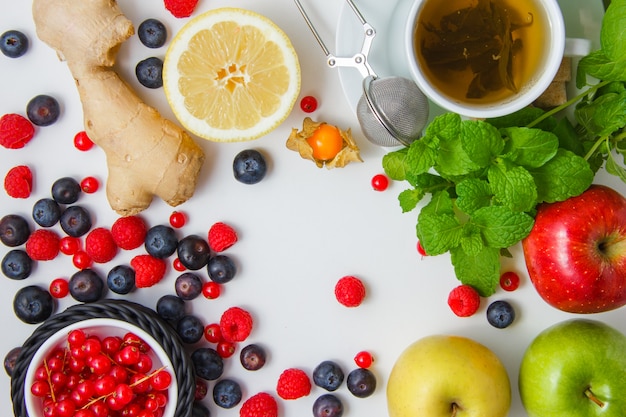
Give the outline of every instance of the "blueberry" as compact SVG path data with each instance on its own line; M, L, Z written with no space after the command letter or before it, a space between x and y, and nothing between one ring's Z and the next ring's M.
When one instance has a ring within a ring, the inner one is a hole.
M231 379L222 379L216 383L213 389L213 398L215 403L220 407L227 409L232 408L239 404L242 398L242 392L240 384Z
M176 251L178 244L178 239L175 230L171 227L164 225L158 225L150 228L147 232L145 238L145 249L151 256L162 259L169 257Z
M159 316L165 320L168 321L176 322L185 316L185 302L180 297L173 295L168 295L163 296L157 301L156 310Z
M98 301L103 297L105 287L103 279L98 274L98 273L91 269L84 269L75 273L70 277L69 284L69 290L72 297L77 301L86 303Z
M12 377L16 362L23 347L15 347L8 352L4 359L4 367L5 371L9 377Z
M1 267L3 274L11 279L18 280L22 280L30 276L33 262L26 252L20 249L14 249L7 253L2 260Z
M149 48L159 48L165 44L167 36L167 31L165 25L160 21L151 17L142 22L139 26L137 32L139 38L143 45Z
M30 227L27 221L24 217L14 214L10 214L3 217L0 221L0 241L5 245L11 247L19 246L25 243L30 235L31 232Z
M155 57L151 57L143 60L138 63L135 70L138 81L145 87L152 89L160 88L163 84L162 74L163 62L160 58Z
M107 275L107 287L113 292L119 294L127 294L135 288L135 273L134 269L126 265L119 265L112 268Z
M197 316L191 315L185 315L177 322L176 326L176 330L181 339L184 343L191 344L198 342L202 338L204 331L204 327L202 322Z
M34 97L28 102L26 111L28 119L36 126L47 126L51 125L57 121L60 115L60 106L57 100L53 97L48 95L42 94Z
M72 204L78 201L81 192L81 188L79 182L73 178L69 177L64 177L56 180L53 184L51 188L51 193L52 197L57 203L62 204Z
M14 311L17 317L24 322L30 324L35 324L43 322L51 316L54 308L54 300L50 293L46 290L40 287L32 285L24 287L18 290L14 297L13 305Z
M500 329L505 328L512 324L515 318L515 310L509 302L502 300L492 302L488 307L486 313L488 322L493 326Z
M192 404L192 408L191 417L210 417L210 412L208 408L200 402L196 401Z
M175 289L177 296L186 301L195 299L202 293L202 289L203 283L200 277L193 273L189 272L185 272L178 276L175 282Z
M344 373L340 366L334 361L327 360L320 363L313 371L312 377L315 384L316 385L328 391L335 391L340 387L344 379Z
M59 220L61 215L62 210L58 203L54 199L48 198L44 198L39 200L33 205L32 216L34 220L39 226L44 227L51 227L56 224Z
M332 394L323 394L314 401L313 408L313 417L341 417L343 414L343 404L339 398Z
M3 33L0 37L0 51L6 56L10 58L17 58L23 56L27 52L29 45L29 41L25 34L17 30L10 30Z
M192 352L191 356L191 360L195 370L196 375L199 377L209 381L218 379L222 375L224 366L223 364L223 360L214 349L206 347L200 347Z
M74 205L66 208L62 213L59 221L62 229L66 234L72 237L80 237L87 233L91 229L92 223L89 211L82 206Z
M258 370L263 367L266 361L266 353L263 347L256 344L251 344L246 346L241 350L240 355L240 361L242 365L245 369L250 371L254 371Z
M349 391L355 396L359 398L364 398L369 396L376 390L376 377L369 369L361 368L357 368L349 373L347 379L347 386Z
M259 151L251 149L240 151L235 157L233 163L233 171L235 179L240 182L246 184L255 184L261 181L267 173L267 165L264 157Z
M210 255L210 248L207 241L196 235L189 235L182 239L179 243L177 250L180 262L189 270L198 270L207 265Z
M226 255L221 255L221 254L210 258L207 264L207 268L208 274L210 279L215 282L221 284L227 283L233 279L236 273L236 266L232 259Z

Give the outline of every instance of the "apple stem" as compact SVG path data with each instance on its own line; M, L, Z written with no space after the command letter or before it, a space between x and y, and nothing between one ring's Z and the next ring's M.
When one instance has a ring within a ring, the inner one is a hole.
M584 392L585 396L601 408L603 408L605 404L599 399L597 398L590 388L587 388Z
M457 414L457 412L459 409L458 405L456 403L452 403L451 408L451 417L455 417Z

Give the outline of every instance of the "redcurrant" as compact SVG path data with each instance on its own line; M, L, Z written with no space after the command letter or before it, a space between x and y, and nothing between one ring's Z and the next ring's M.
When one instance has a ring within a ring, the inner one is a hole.
M73 255L80 249L81 245L79 238L68 236L64 236L66 237L61 238L59 247L61 252L66 255Z
M302 98L300 104L301 110L306 113L310 113L314 112L317 108L318 106L318 102L316 98L312 96L309 95Z
M203 380L197 377L195 387L196 387L195 391L194 400L199 401L205 398L208 392L208 387L207 383Z
M519 286L520 282L520 278L517 272L509 271L502 274L499 281L501 288L507 291L512 291L516 290Z
M370 352L366 351L360 351L362 352L358 352L354 358L354 360L357 366L361 368L369 368L372 364L374 360L374 359Z
M73 256L73 263L75 267L81 270L84 269L89 268L92 264L92 259L86 252L82 250L78 250Z
M77 149L81 151L85 151L90 150L93 146L94 144L92 140L90 139L85 131L81 131L76 134L74 138L74 145Z
M179 258L175 258L172 264L174 269L179 272L182 272L186 270L186 268L180 260Z
M172 376L167 370L161 370L155 373L151 378L150 382L153 389L157 391L163 391L167 389L171 384L172 380Z
M169 221L171 226L175 228L180 228L184 226L186 222L186 216L183 212L174 211L170 216Z
M221 285L216 282L212 281L208 281L204 283L202 288L202 292L205 298L210 299L215 299L219 297L221 293Z
M383 174L377 174L372 178L371 183L372 186L375 191L383 191L387 189L389 185L389 178Z
M230 357L235 353L236 347L235 343L223 340L219 342L218 341L216 348L216 350L219 356L225 359Z
M34 396L39 397L43 397L49 394L50 394L50 386L48 382L47 381L43 381L37 380L31 385L31 392Z
M428 255L422 245L420 241L418 241L417 244L417 250L419 254L423 257L428 256Z
M50 282L49 292L53 297L58 299L66 297L69 293L69 283L67 279L63 278L57 278Z
M204 334L205 338L208 342L213 343L217 343L221 341L222 339L221 331L219 323L213 323L206 326L205 325Z
M69 332L67 339L68 339L68 343L73 346L78 346L82 345L85 341L87 337L86 333L82 330L80 329L76 329Z
M92 176L88 176L83 179L80 184L81 189L86 193L90 194L95 192L99 189L100 183L98 179Z
M70 399L64 399L57 402L55 408L55 412L58 417L73 417L76 410L76 404Z

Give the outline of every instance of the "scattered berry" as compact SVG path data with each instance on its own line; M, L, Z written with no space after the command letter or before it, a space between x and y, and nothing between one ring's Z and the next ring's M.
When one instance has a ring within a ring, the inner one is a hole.
M80 185L82 191L88 194L90 194L94 193L99 189L100 183L98 179L92 176L88 176L81 180Z
M49 287L49 291L52 296L58 299L66 297L69 293L69 283L67 279L63 278L57 278L52 280Z
M260 182L265 176L267 172L267 164L265 158L259 151L252 149L248 149L240 152L236 155L233 161L233 174L236 180L244 184L252 185Z
M240 417L278 417L278 405L274 397L268 393L262 392L254 395L247 399L243 404L240 410Z
M86 234L92 227L91 215L87 209L78 205L74 205L66 208L61 215L59 222L62 229L68 236L75 237L80 237Z
M364 285L361 280L353 276L346 276L338 280L335 287L335 297L339 303L347 307L356 307L360 305L364 299L366 294L366 290Z
M469 317L476 313L480 305L480 297L477 291L472 287L468 285L459 285L450 292L448 298L448 304L454 314L460 317Z
M4 186L5 190L10 197L24 199L30 196L32 189L33 174L28 166L24 165L20 165L12 168L6 174L4 181Z
M368 368L373 364L374 360L374 359L371 353L367 351L360 351L355 355L354 360L355 363L358 367L363 368Z
M197 376L206 380L210 381L218 379L223 374L223 360L214 349L206 347L200 347L193 351L191 355L191 360Z
M178 258L175 258L172 262L173 269L179 272L182 272L186 270L186 268Z
M175 228L179 228L183 227L186 223L186 216L183 212L175 211L170 215L169 219L170 225Z
M88 268L92 266L93 261L89 255L83 250L77 250L72 256L72 261L75 267L81 270Z
M137 255L130 261L131 265L135 271L135 284L137 288L151 287L161 281L165 274L166 268L166 263L162 260L149 255Z
M198 0L164 0L165 7L174 17L178 18L182 18L189 17L193 13L198 2Z
M257 344L251 344L244 347L240 352L240 361L245 370L254 371L261 369L265 365L266 359L266 353L264 348Z
M318 106L318 102L316 98L312 96L306 96L301 99L300 106L302 111L306 113L310 113L314 112L317 108Z
M163 69L163 61L157 57L149 57L139 62L136 66L135 71L138 80L145 88L156 89L162 87L163 83L162 73Z
M193 344L199 341L203 337L204 333L204 326L201 320L197 316L191 315L184 315L176 324L176 330L180 337L183 342L189 344Z
M207 269L209 277L211 280L219 284L224 284L232 280L236 273L236 268L235 264L230 257L221 254L210 258L207 265Z
M213 343L218 343L223 340L220 328L219 323L212 323L205 326L204 333L205 338L208 342Z
M419 254L423 257L428 256L428 255L422 245L420 241L418 241L417 244L417 250Z
M389 178L386 176L382 174L377 174L372 178L371 182L372 188L376 191L383 191L387 189L389 185Z
M130 267L126 265L119 265L112 268L107 275L107 287L113 292L117 294L129 294L135 287L135 271Z
M80 185L74 178L68 177L64 177L56 180L53 184L51 188L51 192L52 198L60 204L72 204L78 201L80 195L81 189Z
M103 297L105 288L104 281L95 270L87 268L74 273L70 278L69 287L70 295L77 301L85 303L94 302L99 300Z
M486 313L488 322L493 326L497 328L502 329L507 327L512 324L515 319L515 310L509 302L502 300L492 302L488 307Z
M520 283L520 279L519 275L515 272L511 271L507 271L502 274L499 281L501 288L507 291L514 291L518 288Z
M212 281L208 281L203 284L202 291L202 293L204 297L211 300L219 297L221 293L221 285L216 282Z
M33 205L32 216L33 220L41 227L51 227L56 224L59 220L62 212L62 210L58 203L54 200L50 198L44 198L39 200Z
M313 408L313 417L341 417L343 414L343 404L339 398L332 394L323 394L314 401Z
M102 226L91 230L87 235L85 239L85 251L95 263L105 263L111 261L115 256L117 254L118 248L110 231Z
M16 347L10 350L6 355L4 359L4 368L8 376L11 377L13 376L13 372L15 368L16 363L20 353L21 353L22 347Z
M230 357L235 353L236 349L236 343L223 340L217 343L216 350L221 357L225 359Z
M3 33L0 37L0 51L6 56L10 58L18 58L24 55L27 51L29 47L29 43L28 39L25 34L17 30L10 30Z
M1 262L1 268L4 275L9 278L15 280L22 280L27 278L31 275L33 261L26 252L20 249L15 249L6 253Z
M208 392L208 386L207 382L199 378L196 378L195 390L194 399L196 401L200 401L205 398Z
M156 308L157 314L164 320L172 322L176 322L182 318L185 314L185 302L177 296L168 294L163 296L157 301Z
M20 215L10 214L0 218L0 241L5 245L11 247L19 246L25 243L30 235L30 227L26 219Z
M221 222L217 222L211 226L208 232L208 243L211 249L217 253L224 251L232 246L237 242L238 238L236 231L228 224Z
M59 243L60 250L63 254L68 255L74 255L81 247L81 242L79 238L69 236L65 236L60 239L60 245Z
M8 149L18 149L22 148L33 138L35 131L33 124L26 118L18 114L12 113L3 115L0 119L0 145Z
M135 249L144 244L147 232L147 227L142 217L136 216L129 216L121 217L115 220L111 227L111 234L116 244L123 250L130 250Z
M94 143L89 137L85 131L79 131L74 137L73 141L75 148L81 151L87 151L91 149L94 145Z
M295 368L290 368L283 371L279 377L276 389L278 395L283 399L288 400L297 399L309 395L311 390L311 382L305 371Z
M178 296L182 299L186 301L195 299L202 293L203 283L201 278L197 275L193 273L189 272L185 272L177 277L175 284L175 291Z
M25 248L27 253L30 258L36 261L45 261L55 259L59 252L60 238L55 231L44 229L39 229L32 232L26 243Z
M43 322L52 315L54 308L54 304L53 299L49 292L37 286L26 286L18 290L14 296L13 307L16 316L22 321L29 324L35 324Z
M361 368L357 368L349 373L346 380L348 389L353 395L359 398L364 398L370 396L375 391L376 385L376 377L369 369Z
M231 307L222 314L220 321L220 330L225 341L242 342L250 335L253 325L253 319L249 312L239 307Z
M161 21L151 18L143 21L139 26L137 30L138 37L143 45L149 48L160 48L165 44L167 37L167 31L165 25Z
M145 248L147 253L156 258L164 259L170 256L176 251L178 244L178 239L173 228L165 225L158 225L150 228L145 235Z
M57 100L51 96L42 94L34 97L27 103L26 113L29 120L36 126L48 126L54 124L58 119L60 115L60 106Z
M236 381L229 379L222 379L215 384L213 391L213 397L215 404L222 408L229 409L234 407L239 404L242 398L242 393L241 386Z
M328 391L335 391L340 387L344 379L344 373L340 365L333 361L327 360L320 363L313 371L313 380L314 384Z
M178 258L185 267L190 270L199 270L207 265L210 255L210 247L206 240L196 235L188 235L178 242L177 253Z

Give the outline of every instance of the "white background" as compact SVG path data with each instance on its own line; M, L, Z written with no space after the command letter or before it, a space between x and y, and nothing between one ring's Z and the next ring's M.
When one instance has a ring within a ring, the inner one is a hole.
M396 199L404 184L394 182L386 192L372 191L369 179L382 171L381 159L387 150L370 145L361 134L358 123L344 94L337 71L326 67L324 56L291 0L200 0L196 14L219 6L245 7L268 16L288 34L299 55L302 72L302 96L312 94L320 100L320 107L311 117L354 130L364 162L333 170L320 169L284 146L291 129L300 127L305 114L297 107L279 129L251 143L216 144L197 139L208 155L195 196L177 209L188 214L188 224L179 231L180 237L191 233L203 235L216 220L230 223L238 230L240 241L226 253L235 259L240 270L218 300L198 299L189 304L189 311L200 316L206 324L217 321L222 311L235 304L251 311L256 323L248 342L261 343L270 352L267 366L255 374L242 369L236 356L226 362L225 375L241 381L246 397L261 391L275 392L277 377L285 368L298 367L310 372L321 360L334 359L343 365L346 373L355 367L352 358L359 350L370 350L377 360L372 368L380 384L375 394L368 399L353 398L344 385L337 393L345 403L346 416L386 416L385 380L397 356L410 343L426 335L440 333L466 335L488 346L501 358L509 372L514 397L510 416L525 416L517 391L518 366L524 350L538 332L551 324L577 316L555 310L540 299L527 278L520 246L512 247L513 259L503 261L505 270L518 270L523 280L520 288L512 294L499 290L491 299L484 299L477 315L464 319L456 318L445 303L449 292L457 284L448 255L422 259L416 252L415 224L417 212L402 214ZM15 200L0 191L0 215L15 213L29 217L33 202L48 195L52 181L63 176L82 178L91 174L106 181L105 157L100 149L80 153L72 146L72 136L83 128L81 106L66 64L58 61L53 51L36 38L28 1L3 1L0 30L19 29L28 35L32 45L26 56L15 60L0 56L0 113L25 113L26 102L37 94L53 94L63 106L60 120L50 127L38 128L33 141L21 150L0 149L0 171L3 175L13 166L26 163L34 172L34 191L28 200ZM75 270L69 257L62 255L53 261L38 264L27 281L13 281L0 276L0 313L2 318L1 355L24 341L37 326L23 324L12 312L13 295L25 284L47 285L55 277L69 277ZM164 57L166 49L148 50L135 36L124 44L119 54L118 70L149 104L156 106L166 117L173 118L161 89L154 91L141 87L134 77L134 66L139 60L151 56ZM232 157L245 148L255 148L266 154L270 169L265 179L257 185L242 185L232 177ZM344 3L338 0L305 1L311 16L328 45L334 48L337 23ZM163 20L172 35L188 19L174 19L159 2L120 0L120 7L136 25L151 16ZM351 310L339 305L332 294L335 282L344 275L356 275L366 283L368 294L362 306ZM508 299L517 310L517 321L506 330L493 329L485 319L486 305L497 299ZM104 192L82 196L79 203L92 210L95 226L109 227L117 217L108 206ZM137 290L126 298L154 307L159 296L173 292L177 273L170 268L167 278L153 288ZM315 387L310 396L294 401L280 401L280 415L289 417L310 415L313 402L324 391ZM157 200L143 215L150 225L166 224L172 208ZM11 416L10 381L4 372L0 376L0 415ZM623 309L593 316L626 332ZM124 263L143 250L121 253L109 264L95 266L104 275L114 265ZM207 397L206 402L214 417L238 416L238 408L222 411ZM625 185L601 173L597 180L626 193ZM58 312L74 302L69 296L58 304ZM375 43L375 48L391 47Z

